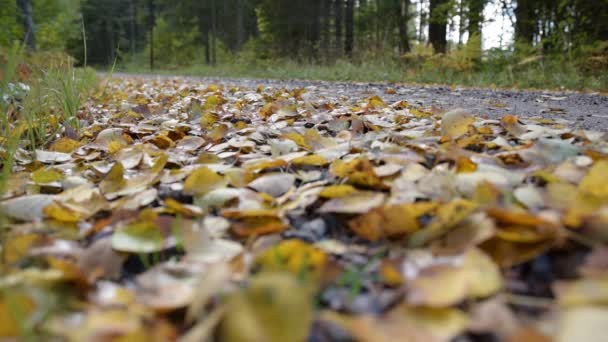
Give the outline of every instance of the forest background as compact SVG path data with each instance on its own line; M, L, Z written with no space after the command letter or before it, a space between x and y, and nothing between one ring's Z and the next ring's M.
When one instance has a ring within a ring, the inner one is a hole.
M0 7L0 51L7 51L14 42L24 42L30 52L43 51L45 56L38 60L54 60L49 55L69 54L77 65L139 73L146 72L231 77L296 78L353 81L375 81L433 83L455 85L608 91L608 0L240 0L16 0Z

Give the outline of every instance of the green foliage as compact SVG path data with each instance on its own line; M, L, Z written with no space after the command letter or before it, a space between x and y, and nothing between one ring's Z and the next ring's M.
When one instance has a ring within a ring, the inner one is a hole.
M80 23L79 0L64 0L60 1L54 0L33 0L33 8L34 20L36 24L36 39L39 50L53 50L64 51L69 41L75 39L79 39L80 35L79 27Z
M22 27L17 20L18 16L17 15L18 11L15 1L7 1L0 6L0 46L9 47L13 44L14 41L21 39L23 35L23 31Z

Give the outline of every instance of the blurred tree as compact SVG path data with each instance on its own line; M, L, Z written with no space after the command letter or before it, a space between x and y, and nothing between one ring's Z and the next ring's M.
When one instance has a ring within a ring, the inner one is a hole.
M23 40L28 49L32 51L36 51L36 37L31 3L30 0L17 0L17 5L20 11L20 18L24 28L24 36Z
M517 43L531 45L533 44L536 32L536 19L535 0L518 0L514 12L516 17L515 32L515 39Z
M430 0L429 10L430 8L429 31L429 43L433 46L435 53L447 53L447 35L448 13L451 3L449 0Z
M345 14L346 12L345 21L345 29L346 27L345 36L345 53L348 57L352 57L354 40L354 0L346 0L346 5Z

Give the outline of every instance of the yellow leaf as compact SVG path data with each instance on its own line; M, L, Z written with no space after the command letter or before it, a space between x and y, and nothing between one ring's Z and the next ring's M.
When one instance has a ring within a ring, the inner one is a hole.
M525 127L519 123L519 120L517 116L511 115L505 115L501 120L502 125L507 132L516 137L518 137L522 135L527 131Z
M202 214L202 212L196 210L190 206L185 205L179 202L172 198L166 198L164 201L164 205L168 208L179 214L183 215L187 217L193 217L198 216Z
M460 136L464 135L468 132L469 126L473 124L475 120L468 112L463 109L455 109L444 114L442 118L441 125L441 129L442 135L451 137L453 139L459 138Z
M596 162L583 179L579 185L579 190L585 194L593 196L599 199L604 203L608 202L608 182L606 182L606 177L608 174L608 160L602 160Z
M300 147L306 150L312 150L311 146L307 144L304 136L295 132L290 132L282 134L282 137L293 141Z
M110 154L114 154L118 152L127 145L117 140L111 140L108 144L107 149L108 147L108 151Z
M116 192L124 188L127 182L124 178L124 167L120 162L116 162L106 177L100 182L99 187L103 194L113 193Z
M273 271L288 271L298 276L305 277L319 277L327 262L327 255L321 250L300 240L294 239L283 241L276 246L266 251L256 258L256 263L262 266L264 270Z
M31 247L43 242L45 238L38 234L30 233L16 236L6 240L5 239L2 252L3 262L8 265L13 263L26 256L27 256L28 252Z
M289 274L277 273L261 273L250 280L246 289L237 292L229 297L227 301L227 311L219 330L219 340L228 342L257 341L279 342L286 341L306 341L309 335L310 328L313 318L313 305L312 290L298 282L297 278Z
M349 227L360 236L371 241L376 241L382 238L391 238L400 237L408 233L414 232L420 229L418 218L437 208L438 204L433 202L422 202L418 203L395 205L389 205L374 209L367 213L348 222Z
M324 166L330 163L329 162L328 160L322 156L318 155L309 155L301 157L291 160L291 164L298 166Z
M320 319L337 325L352 336L351 340L363 342L386 342L401 341L414 342L449 341L455 338L465 330L468 321L467 317L462 311L452 308L414 308L404 305L400 305L380 317L372 315L349 315L326 311L320 315Z
M212 128L215 123L219 120L219 116L216 114L209 112L207 112L202 115L200 122L201 127L208 130Z
M456 160L456 164L457 172L460 173L475 172L477 169L477 164L467 157L461 156Z
M75 210L71 208L60 202L56 201L45 207L43 211L45 215L49 218L62 222L69 223L76 223L84 219L87 216L83 213Z
M323 188L319 194L320 198L327 198L329 199L346 197L358 191L351 185L344 184L342 185L333 185Z
M186 179L184 183L184 192L192 195L199 196L203 195L211 191L216 189L225 187L228 184L224 177L220 175L206 167L202 167L193 171Z
M361 159L357 159L347 162L340 160L336 160L331 166L330 170L332 174L340 178L345 178L349 184L357 185L368 188L379 189L384 189L388 188L374 172L374 167L368 159L362 158Z
M252 163L248 163L245 165L245 169L249 172L255 172L267 170L276 168L287 167L288 163L284 160L280 159L268 159L270 160L265 160Z
M0 291L0 339L18 338L21 332L21 327L28 323L22 321L24 317L29 319L35 308L35 303L30 297L18 290L11 291L7 290Z
M219 106L227 102L221 95L217 95L213 94L215 95L211 95L206 99L205 104L201 107L205 110L210 110L215 109Z
M228 130L227 126L223 124L221 124L217 126L206 136L212 141L217 143L221 141L225 136Z
M172 140L167 136L162 134L159 134L150 139L149 142L161 149L166 149L172 147L174 144Z
M53 169L41 168L32 173L32 179L35 183L40 184L45 184L62 180L64 178L63 174Z
M394 265L394 264L384 259L380 266L380 274L384 283L390 286L400 286L403 282L403 277L398 268L398 265Z
M437 215L433 220L428 227L413 234L410 240L410 245L413 247L421 246L427 242L444 234L451 230L477 210L478 206L476 203L463 199L456 199L438 208Z
M288 225L282 217L274 210L244 210L240 211L232 210L227 210L221 213L225 217L231 219L231 232L237 236L244 238L254 236L276 233L280 232L286 229Z
M370 108L382 108L386 107L386 103L378 96L377 95L370 97L367 101L367 107Z
M72 139L65 137L63 137L53 143L50 147L50 150L53 151L65 153L70 153L72 152L81 146L81 143Z
M467 299L474 299L487 297L499 291L502 286L502 276L496 264L485 253L473 247L462 256L455 256L451 262L437 262L420 270L416 276L407 279L406 284L408 288L408 302L414 305L430 307L448 307L459 303Z

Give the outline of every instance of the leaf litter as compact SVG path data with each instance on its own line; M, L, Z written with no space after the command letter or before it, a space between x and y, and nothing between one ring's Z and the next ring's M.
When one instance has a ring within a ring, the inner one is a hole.
M255 89L219 84L200 84L193 81L120 79L109 82L104 93L91 97L84 108L79 135L57 136L49 145L34 152L20 149L0 206L5 218L0 287L0 338L24 338L33 332L62 340L309 341L421 341L480 340L485 336L514 341L520 339L569 341L593 339L593 333L608 321L608 265L605 261L608 238L608 145L605 133L571 128L561 122L528 120L511 114L495 121L474 117L463 108L445 112L415 106L404 100L389 104L378 96L351 98L316 92L315 87L287 89L261 85Z

